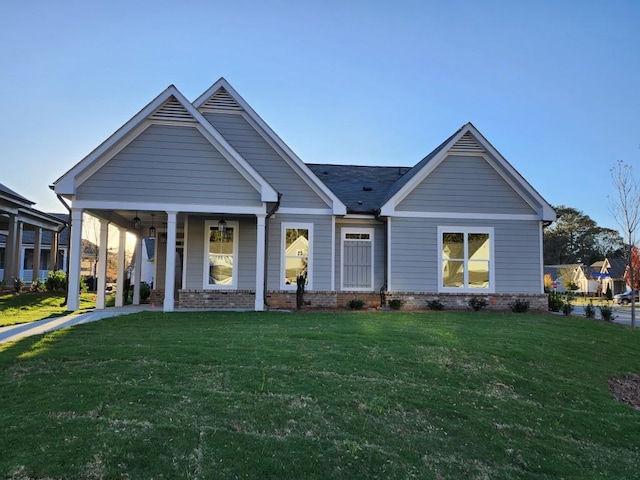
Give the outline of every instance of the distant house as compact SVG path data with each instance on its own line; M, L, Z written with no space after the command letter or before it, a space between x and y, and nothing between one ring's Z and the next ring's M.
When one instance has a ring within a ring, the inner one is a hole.
M569 264L565 265L546 265L544 268L544 274L549 276L553 281L555 286L554 290L559 293L566 293L566 283L570 282L577 286L576 293L580 293L588 295L596 295L599 291L599 283L596 277L594 277L592 268L584 265L576 264ZM570 278L565 278L567 274Z
M467 306L470 298L482 295L495 309L526 296L536 309L546 308L542 279L542 228L556 219L555 211L470 122L462 126L413 167L305 164L282 140L224 78L219 80L191 103L172 85L54 183L55 192L71 202L74 231L71 237L69 310L79 306L75 282L80 270L80 233L75 230L85 212L98 219L103 233L111 223L121 231L119 247L124 245L124 231L138 236L135 263L142 263L143 239L152 228L156 237L152 299L170 312L175 308L281 308L295 305L295 276L306 273L305 301L312 306L328 307L343 306L356 295L375 307L385 299L402 299L406 308L424 308L434 297L449 306ZM104 275L99 272L97 308L103 308ZM118 267L118 289L124 284L124 260ZM134 285L141 283L142 270L135 274Z
M610 257L605 259L600 269L600 274L602 285L602 291L605 293L609 285L614 295L625 291L629 288L625 279L624 278L627 267L627 260L621 257Z
M47 278L49 270L65 269L66 265L68 248L68 232L66 225L69 217L62 214L52 214L42 212L33 208L34 203L0 183L0 279L7 285L17 278L30 282L37 278L43 280Z

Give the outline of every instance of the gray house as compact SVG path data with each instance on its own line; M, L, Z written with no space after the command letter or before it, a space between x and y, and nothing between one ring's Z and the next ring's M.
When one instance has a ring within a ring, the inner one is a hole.
M78 279L80 234L83 211L100 219L103 242L109 222L121 229L119 247L124 250L127 231L138 236L137 259L141 259L142 237L156 237L152 300L171 312L175 308L250 308L287 307L295 304L296 277L306 272L305 301L312 307L342 306L357 296L375 306L385 299L402 298L408 308L422 308L434 297L449 306L464 305L472 295L487 298L493 308L504 307L516 297L527 297L537 309L544 307L542 264L542 224L556 220L554 210L469 122L413 167L360 166L305 164L225 80L221 79L191 103L172 85L53 184L56 192L71 201L73 224L70 255L70 283ZM103 308L104 281L98 283L98 308ZM68 306L73 310L79 303L73 287ZM124 254L117 285L124 285Z

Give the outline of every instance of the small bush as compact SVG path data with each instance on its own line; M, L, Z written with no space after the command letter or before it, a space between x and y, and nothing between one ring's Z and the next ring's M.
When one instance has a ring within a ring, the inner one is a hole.
M31 283L30 287L30 291L33 292L41 292L45 291L45 284L39 279L37 279Z
M591 319L595 318L596 312L596 310L591 300L585 307L584 309L585 317Z
M85 282L85 278L81 276L79 287L79 288L80 293L86 293L89 291L87 283Z
M427 303L427 307L431 310L433 310L440 311L444 309L444 305L438 300L436 299L428 302Z
M151 292L151 290L150 285L145 282L141 282L140 285L140 300L145 301L149 299Z
M613 321L615 317L613 313L613 309L611 306L607 305L600 305L599 308L602 321L603 320L608 322L612 322Z
M559 294L555 292L550 292L548 298L548 302L549 310L553 312L560 312L563 308L564 302Z
M471 308L476 312L481 310L485 308L488 304L488 302L483 298L474 297L470 299L468 303Z
M388 306L393 310L399 310L402 308L403 302L401 299L393 299L388 301Z
M529 310L530 304L529 300L517 299L513 303L509 304L509 306L512 311L516 313L525 313Z
M21 293L22 290L25 284L24 280L17 278L14 277L13 279L14 283L14 288L16 293Z
M49 271L49 275L45 282L46 290L50 292L60 291L64 291L66 288L66 276L65 271L59 270L57 271Z
M349 301L347 305L349 309L354 310L362 310L364 307L365 303L363 300L359 299L353 299Z
M567 302L563 304L562 309L562 313L566 316L570 315L573 310L574 307L572 306L570 302Z

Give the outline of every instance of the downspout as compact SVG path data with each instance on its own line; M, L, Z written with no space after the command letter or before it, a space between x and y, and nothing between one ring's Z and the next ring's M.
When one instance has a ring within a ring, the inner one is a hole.
M264 305L269 308L270 306L267 299L268 258L269 225L269 220L276 212L279 209L281 202L282 195L279 191L278 194L277 201L271 209L267 214L265 218L265 249L264 260L263 301Z
M63 229L67 226L69 230L69 243L67 251L67 256L69 256L70 252L70 242L72 230L72 212L71 208L59 194L56 195L58 199L69 213L69 222L64 222L65 226L60 227L57 233L60 234ZM69 262L67 258L65 275L67 279L66 283L65 292L65 299L61 306L66 306L69 293ZM52 184L49 189L54 190L54 186ZM53 252L50 253L53 255ZM56 256L57 258L57 251Z
M380 293L381 307L384 307L386 303L385 292L387 288L388 268L388 253L387 249L388 227L388 222L386 218L384 220L380 215L382 209L376 209L374 212L374 216L375 220L379 222L384 224L383 246L384 256L384 279L382 287L380 289Z

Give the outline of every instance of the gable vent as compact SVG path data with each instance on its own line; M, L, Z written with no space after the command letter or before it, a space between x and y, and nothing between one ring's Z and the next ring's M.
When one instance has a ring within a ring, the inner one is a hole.
M484 149L475 139L468 131L455 143L451 149L453 151L476 152L484 152Z
M196 121L186 109L175 97L171 96L168 100L151 115L150 118L156 120Z
M221 87L218 91L203 104L202 103L201 108L208 109L219 109L228 110L243 111L242 107L237 103L225 89Z

